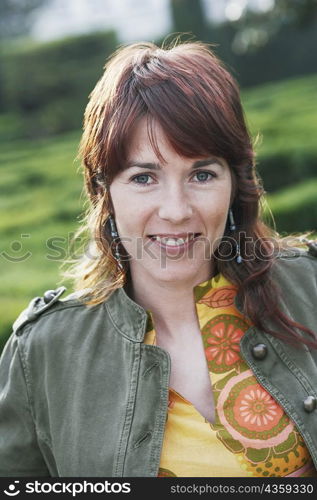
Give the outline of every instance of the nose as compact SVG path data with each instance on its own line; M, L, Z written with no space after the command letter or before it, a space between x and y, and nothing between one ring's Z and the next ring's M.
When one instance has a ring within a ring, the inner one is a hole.
M192 205L188 195L182 188L178 186L172 187L168 190L162 198L159 209L158 214L161 219L170 221L175 224L178 224L191 218L193 213Z

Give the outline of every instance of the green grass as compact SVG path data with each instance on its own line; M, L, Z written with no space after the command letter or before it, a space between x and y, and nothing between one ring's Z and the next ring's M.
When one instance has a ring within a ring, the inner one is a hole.
M0 189L0 229L1 241L0 264L1 279L0 286L1 315L0 336L0 348L10 332L10 326L18 314L35 295L42 295L45 290L56 287L59 282L59 268L66 255L69 238L79 225L79 219L83 211L82 178L76 158L80 131L45 140L27 141L20 140L9 141L4 133L1 140L0 163L1 178ZM247 116L254 137L260 132L263 138L257 147L259 166L266 156L293 151L301 158L301 153L310 152L317 160L317 75L269 85L242 93ZM266 197L277 222L277 230L302 231L316 229L317 210L316 206L317 170L314 177L308 178L304 174L301 181ZM17 117L3 114L0 118L0 136L7 126L11 130L19 127ZM59 247L58 251L46 246L53 238L59 238L53 243ZM302 222L308 220L308 228Z
M294 186L287 187L274 194L266 196L267 203L274 216L276 225L280 232L292 233L298 231L312 231L316 232L317 228L317 177L306 180L301 183Z
M18 141L4 144L0 156L1 173L0 198L0 224L1 244L0 267L1 276L0 299L2 308L1 317L0 336L7 336L10 330L10 326L17 315L34 295L40 295L47 289L56 287L59 279L59 268L67 252L68 242L72 234L79 227L79 218L83 210L82 176L79 172L79 163L75 161L80 135L77 131L57 138L31 142Z
M296 78L285 81L263 85L259 88L255 88L241 94L247 117L247 121L254 137L259 133L261 137L257 149L261 156L292 151L305 151L309 150L317 152L317 143L316 139L317 129L317 75Z
M299 209L303 206L306 206L307 201L313 200L312 201L316 200L317 194L317 178L304 181L300 184L280 191L279 193L267 196L267 200L270 207L272 211L278 213L280 212L287 213L294 209Z

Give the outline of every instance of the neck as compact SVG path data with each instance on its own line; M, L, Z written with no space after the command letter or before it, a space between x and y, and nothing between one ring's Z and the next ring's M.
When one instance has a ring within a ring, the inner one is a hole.
M160 327L167 331L171 332L181 325L192 322L196 315L196 309L194 297L194 287L213 276L213 268L210 268L200 275L186 281L161 281L140 277L141 272L134 270L132 265L131 272L131 279L130 292L134 301L140 305L145 309L151 311L156 327Z

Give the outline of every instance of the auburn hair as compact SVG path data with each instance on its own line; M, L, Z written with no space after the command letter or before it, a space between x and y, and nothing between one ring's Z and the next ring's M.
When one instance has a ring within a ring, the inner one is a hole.
M90 203L85 222L77 234L88 231L90 242L81 260L76 262L63 276L74 278L75 290L82 291L82 298L90 305L101 303L116 289L123 286L129 279L129 263L124 261L121 269L113 255L112 241L107 222L112 207L108 189L116 175L124 168L130 136L137 121L143 117L147 118L149 136L152 146L158 157L162 159L153 130L153 120L161 125L169 142L176 152L185 157L207 156L211 154L225 159L231 170L234 188L231 208L236 222L236 229L232 232L227 229L219 246L214 255L216 271L221 273L232 283L238 287L238 293L242 299L244 313L255 326L283 340L317 347L314 332L288 318L278 307L279 291L272 277L271 269L275 259L283 244L283 240L261 220L261 204L263 189L255 170L255 155L251 137L248 131L241 102L238 84L223 64L216 56L209 45L199 42L176 43L161 48L152 43L138 43L119 48L106 63L104 73L92 92L85 112L84 129L80 146L80 155L84 166L85 184ZM246 258L239 265L233 257L237 246L231 242L239 242L242 258L251 253L253 259ZM268 330L265 323L268 318L275 320L277 331ZM124 249L119 242L120 254L125 255ZM303 336L299 331L312 337Z

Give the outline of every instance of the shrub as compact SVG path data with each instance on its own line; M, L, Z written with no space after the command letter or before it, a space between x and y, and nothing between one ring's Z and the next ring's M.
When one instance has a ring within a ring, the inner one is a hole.
M63 132L81 127L82 115L90 93L97 79L101 76L103 67L108 56L116 49L117 39L114 31L78 36L43 44L39 44L17 49L2 56L2 98L5 103L6 109L20 114L25 136L32 137Z

